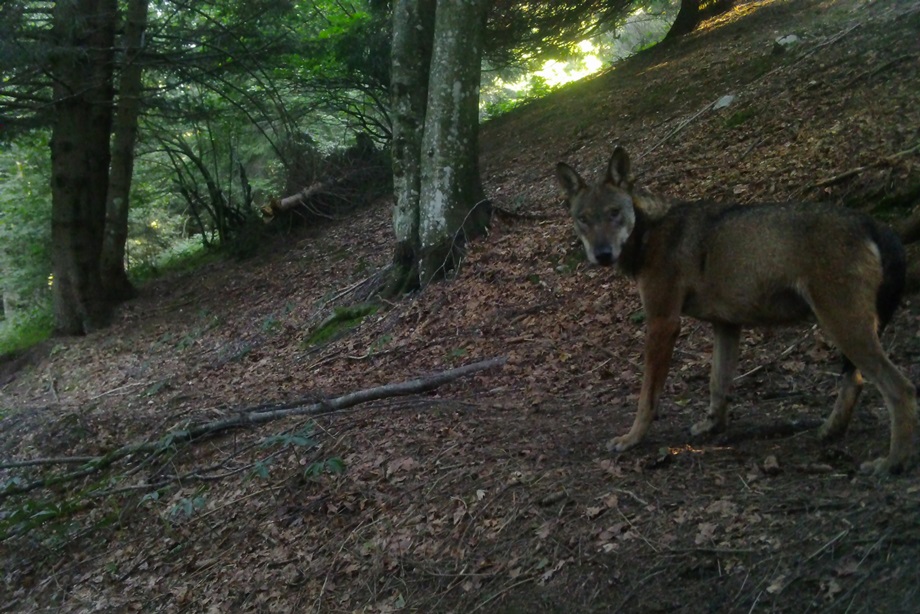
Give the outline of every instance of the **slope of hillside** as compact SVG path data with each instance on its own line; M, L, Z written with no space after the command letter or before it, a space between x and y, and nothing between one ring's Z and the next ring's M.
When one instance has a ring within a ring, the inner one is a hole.
M426 394L379 401L312 420L291 418L182 446L164 444L158 456L136 455L90 477L3 500L4 527L50 519L25 534L8 535L0 547L2 611L365 612L910 612L920 600L920 468L894 480L861 476L856 467L887 448L888 420L879 396L869 385L845 440L822 446L811 429L832 407L838 364L833 350L813 327L745 332L731 426L722 437L694 441L687 430L708 405L710 327L687 320L680 338L659 418L644 446L620 455L606 453L605 442L631 424L641 377L642 318L635 290L616 272L587 267L557 194L552 170L559 159L591 172L601 170L615 142L630 149L642 185L682 197L751 201L800 199L839 202L896 222L908 214L920 187L920 9L914 1L778 0L746 3L684 40L660 46L484 126L481 139L485 188L498 208L491 235L473 245L458 277L374 312L355 328L316 345L309 335L338 307L357 304L390 260L389 204L361 211L353 219L286 236L251 261L215 263L152 283L121 310L115 327L85 338L53 340L44 356L0 388L0 448L4 460L95 456L189 423L225 418L257 405L321 399L501 355L507 366L465 378ZM911 295L883 338L895 362L914 381L920 381L920 309ZM50 467L0 470L4 480L37 478ZM774 39L793 33L802 40L781 53L774 50ZM735 96L728 108L711 108L725 95Z

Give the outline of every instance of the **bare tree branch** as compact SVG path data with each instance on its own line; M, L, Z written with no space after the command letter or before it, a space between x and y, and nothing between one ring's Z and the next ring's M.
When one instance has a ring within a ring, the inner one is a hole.
M195 426L172 430L156 440L123 446L100 457L91 457L85 460L86 466L76 471L37 480L23 484L10 484L0 494L0 499L75 480L97 472L124 458L140 454L159 454L178 443L186 443L205 438L230 429L250 427L291 416L317 416L349 408L360 404L391 397L417 394L435 389L456 379L485 370L503 366L507 359L502 357L482 361L397 383L393 383L361 390L328 400L305 405L303 400L269 409L264 406L242 409L232 417ZM0 467L8 467L48 464L53 459L37 459L33 461L17 461L0 463ZM59 458L60 463L79 461Z

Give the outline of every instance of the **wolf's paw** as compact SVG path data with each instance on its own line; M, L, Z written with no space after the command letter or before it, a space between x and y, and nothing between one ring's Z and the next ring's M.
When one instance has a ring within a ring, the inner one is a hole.
M612 439L608 442L606 447L608 452L622 452L636 446L641 439L630 434L626 434Z
M871 461L867 461L861 464L860 471L865 474L872 474L878 476L902 474L907 467L908 463L906 458L894 459L890 457L882 457Z
M709 435L719 433L725 431L725 423L710 417L709 417L691 426L691 434L694 436L698 436Z

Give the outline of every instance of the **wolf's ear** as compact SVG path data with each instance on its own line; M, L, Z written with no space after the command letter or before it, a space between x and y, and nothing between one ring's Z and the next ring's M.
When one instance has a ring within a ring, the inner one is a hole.
M630 163L629 157L624 148L617 146L614 150L608 165L606 181L614 185L624 187L629 183Z
M557 163L556 171L557 179L560 185L565 192L567 196L571 196L585 186L584 182L578 173L571 167L563 162Z

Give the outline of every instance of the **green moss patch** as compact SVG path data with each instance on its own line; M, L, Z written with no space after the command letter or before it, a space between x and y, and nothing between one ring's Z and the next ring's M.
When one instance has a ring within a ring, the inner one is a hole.
M333 314L328 317L317 327L311 333L304 342L304 346L312 346L328 342L340 336L346 332L358 326L366 317L375 313L379 309L379 305L372 303L363 303L352 306L335 308Z

